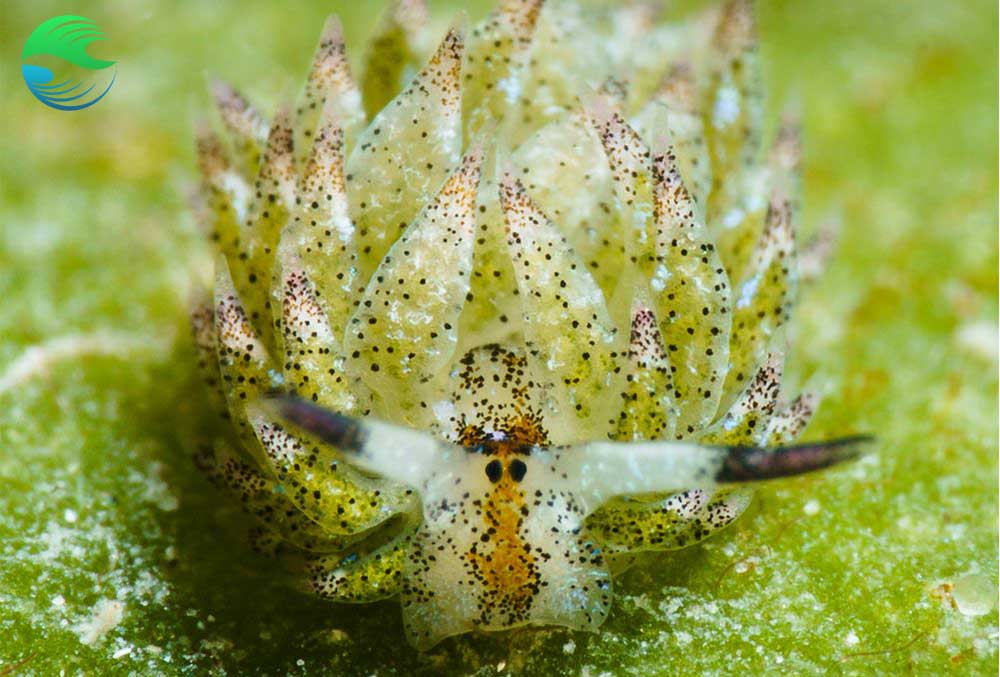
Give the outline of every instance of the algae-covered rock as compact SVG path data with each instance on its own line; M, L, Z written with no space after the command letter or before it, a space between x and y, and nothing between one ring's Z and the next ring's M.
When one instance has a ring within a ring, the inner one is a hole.
M824 276L800 287L785 378L823 390L824 402L805 435L812 440L867 429L880 438L875 453L845 468L765 486L740 521L709 541L681 552L644 554L616 583L614 607L597 634L551 629L451 638L425 654L407 646L397 603L341 607L293 590L281 562L258 556L245 544L249 519L202 478L191 461L195 443L220 431L200 379L186 324L188 298L213 265L185 203L192 191L189 92L203 89L202 69L223 73L266 108L292 96L329 7L287 16L284 10L214 6L180 14L158 6L73 9L100 22L110 39L90 49L120 61L122 78L105 101L83 113L50 112L12 82L3 144L0 345L0 671L17 674L237 672L609 674L675 672L995 672L997 660L996 334L996 8L972 7L760 4L758 13L770 121L786 100L798 100L804 136L803 235L822 231L830 217L841 222L834 255ZM37 24L60 10L35 3L8 9L3 41L17 47ZM360 5L339 11L348 45L357 52L374 17ZM431 47L388 36L418 54Z

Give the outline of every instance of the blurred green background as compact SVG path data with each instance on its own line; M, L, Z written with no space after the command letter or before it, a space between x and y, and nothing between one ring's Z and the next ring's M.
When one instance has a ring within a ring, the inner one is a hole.
M211 261L184 206L195 179L191 123L208 109L203 76L213 72L237 84L266 110L298 91L326 13L342 15L350 53L358 57L381 3L6 1L0 5L3 86L0 175L0 674L306 673L651 674L674 672L997 673L997 3L760 0L759 14L772 117L787 99L800 101L806 135L804 232L835 212L845 224L840 249L826 277L803 290L795 321L792 373L822 375L831 391L808 435L816 437L863 429L879 434L878 454L846 468L767 486L738 525L698 548L650 558L619 581L616 608L600 634L552 630L454 639L421 656L404 643L397 604L341 608L285 589L275 566L247 551L241 516L194 471L188 457L191 441L209 425L187 334L185 300ZM118 60L118 81L104 102L70 114L46 108L29 94L19 76L22 42L42 19L68 12L90 17L109 34L91 53ZM484 3L438 2L431 9L443 19L460 3L476 19Z

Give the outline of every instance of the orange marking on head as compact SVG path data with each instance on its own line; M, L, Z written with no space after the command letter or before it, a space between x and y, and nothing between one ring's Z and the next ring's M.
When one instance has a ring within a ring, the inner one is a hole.
M465 555L475 577L483 587L479 602L484 617L500 615L506 624L515 624L527 618L540 585L540 571L530 545L524 538L521 529L528 511L525 495L511 475L509 463L520 455L519 444L507 440L491 444L491 457L503 464L503 474L481 507L482 525L481 539Z

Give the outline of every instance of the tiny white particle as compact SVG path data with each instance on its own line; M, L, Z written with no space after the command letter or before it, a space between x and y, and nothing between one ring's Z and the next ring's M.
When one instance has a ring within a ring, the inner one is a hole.
M859 644L860 640L856 633L853 630L849 631L844 640L844 642L847 646L851 647L855 646Z
M125 647L114 652L112 656L113 659L117 659L129 655L132 651L132 647Z
M821 508L820 503L816 500L811 500L803 506L803 511L806 515L811 516L815 515L819 513Z
M740 297L737 301L736 306L737 309L741 309L750 305L756 294L760 279L759 275L751 278L745 281L741 289Z
M736 121L740 114L740 96L738 91L732 87L723 87L718 90L717 97L713 111L713 124L718 129L724 129Z
M65 605L65 598L61 595L57 595L51 599L51 604L54 606L60 607Z
M562 649L565 654L569 655L574 653L576 646L574 641L570 640L563 645Z
M996 588L988 577L980 574L970 574L955 580L952 592L952 597L959 612L966 616L980 616L988 614L996 604Z
M124 614L125 604L118 600L105 600L100 601L94 608L93 617L77 625L77 633L82 643L86 645L92 645L120 623Z
M76 523L78 518L78 514L74 510L70 509L66 509L63 516L65 521L68 523Z
M960 348L980 358L994 363L998 361L998 331L995 323L987 322L973 322L960 327L954 337Z
M737 226L741 223L744 217L744 211L738 208L734 208L727 213L723 218L723 227L729 229L735 228Z

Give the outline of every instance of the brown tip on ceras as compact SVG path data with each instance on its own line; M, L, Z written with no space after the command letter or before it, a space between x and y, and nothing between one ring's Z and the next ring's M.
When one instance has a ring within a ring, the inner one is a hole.
M694 200L683 181L677 162L676 155L672 146L665 142L666 150L653 156L652 167L654 190L654 209L658 214L662 214L663 210L677 210L688 219L693 218L693 208Z
M313 283L297 255L291 254L282 261L282 308L283 330L286 340L295 339L300 341L312 333L315 337L317 332L325 332L325 315Z
M244 97L238 93L234 87L226 81L214 75L209 77L208 85L210 93L217 106L221 110L226 110L238 112L242 112L250 108L250 105Z
M326 18L321 35L320 42L321 51L325 54L341 54L344 46L342 25L337 15L331 14Z
M783 116L777 131L772 150L772 160L777 167L785 171L797 171L801 163L802 155L802 129L798 116L790 112L786 112Z
M441 103L448 106L454 106L457 111L461 105L461 93L462 89L461 76L465 45L463 33L458 27L452 26L432 56L428 64L418 77L417 82L421 82L428 89L434 88L446 96Z
M639 134L628 123L620 111L611 105L607 98L596 92L592 92L584 101L586 114L603 147L609 166L616 181L622 181L621 188L633 198L641 175L648 175L651 153Z
M754 4L752 0L728 0L724 6L720 14L714 37L714 41L720 52L730 58L736 58L742 53L755 48L757 43L757 35Z
M663 360L667 358L663 348L662 338L655 313L645 302L637 301L634 305L632 312L628 355L629 359L644 366Z
M819 393L812 391L806 391L798 395L781 414L782 421L785 426L784 435L787 439L795 439L801 434L818 408L822 397Z
M529 220L537 224L545 219L528 195L523 183L515 176L512 169L505 168L499 180L499 188L501 208L504 217L505 231L509 238L523 232Z
M300 191L304 200L309 202L316 201L324 193L341 192L343 188L343 153L344 133L341 127L333 120L327 120L322 123L315 137L310 154L300 178ZM323 190L328 186L331 190Z
M514 201L519 197L526 198L524 188L520 181L514 174L512 169L508 167L504 167L499 180L499 190L501 207L504 211L513 206Z
M266 149L269 154L274 156L279 155L286 155L290 154L293 148L291 115L289 106L286 104L280 107L275 115L269 132Z
M677 164L675 152L672 146L663 139L662 143L664 150L655 154L652 160L652 172L655 185L665 185L670 186L674 184L680 183L680 176Z
M609 76L603 82L597 91L603 97L608 101L613 103L616 109L623 107L628 95L628 82L613 76Z
M781 189L775 189L770 200L766 216L762 239L766 243L776 245L780 250L790 248L793 243L794 235L792 224L792 206L789 199Z
M462 159L459 166L452 174L441 189L439 202L450 202L454 200L461 206L461 210L467 212L468 218L458 219L463 229L463 234L468 237L472 237L475 226L475 220L473 212L478 193L478 187L480 182L482 163L484 155L483 144L480 142L473 145Z
M460 62L463 57L465 45L464 32L457 26L452 26L439 46L432 58L432 63L439 63L448 60L455 60Z
M751 409L770 414L774 412L779 403L781 392L781 383L784 366L783 356L775 352L769 352L748 387L753 405Z
M231 133L255 139L259 142L263 142L267 138L268 128L267 123L254 106L229 83L215 76L209 76L209 90L224 124Z
M668 108L683 112L696 113L698 109L698 95L696 90L693 71L689 62L683 60L673 65L664 76L656 96L666 104Z
M216 344L215 305L213 301L204 291L199 289L192 292L188 301L189 313L189 322L195 345L199 352L209 354L214 353Z
M349 68L345 55L345 47L341 23L336 15L330 15L326 19L319 43L308 78L308 89L320 90L324 85L329 86L336 73ZM312 94L325 99L326 91L313 91Z
M841 227L841 222L838 217L832 216L821 222L818 230L812 238L801 247L798 256L800 278L806 280L814 280L822 274L833 255L838 240Z
M580 104L586 117L602 141L609 132L617 118L619 122L624 122L613 104L606 95L599 91L588 88L579 98Z
M242 305L234 292L223 295L216 300L215 307L215 317L219 344L228 348L235 352L242 352L251 353L255 351L263 351L259 344L255 331L252 327Z
M495 15L502 16L513 26L517 27L520 39L529 40L534 31L539 15L545 0L504 0L496 10Z
M207 182L214 184L216 178L229 167L225 149L220 138L206 121L201 120L195 123L196 154L199 169L203 179Z
M528 197L528 192L521 180L515 174L513 168L504 168L503 172L500 176L500 205L503 210L514 209L526 206L531 204L531 198Z
M275 115L268 136L263 159L260 170L259 180L271 183L278 192L286 207L291 207L294 203L297 178L295 170L293 132L290 109L288 105L283 105Z
M473 191L477 188L481 177L482 165L485 154L485 139L481 139L473 143L462 159L460 164L459 171L464 177L466 182L470 183Z

